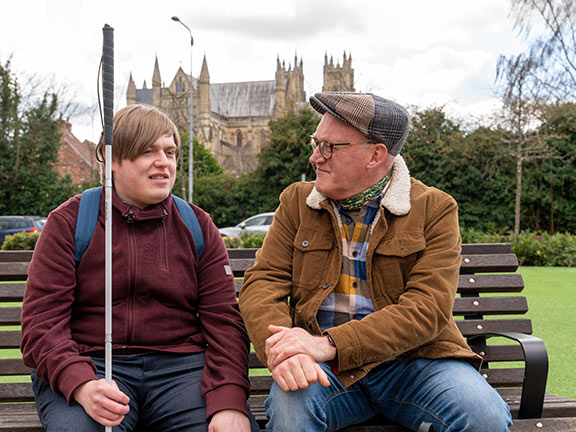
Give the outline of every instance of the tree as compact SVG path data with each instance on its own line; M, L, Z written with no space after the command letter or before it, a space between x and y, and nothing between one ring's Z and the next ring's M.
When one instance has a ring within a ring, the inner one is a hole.
M533 79L534 72L538 69L539 65L531 56L521 55L507 57L501 56L498 62L496 81L503 84L501 91L503 103L503 123L510 132L508 140L509 146L509 153L516 162L516 190L514 228L514 236L518 236L520 229L523 169L525 162L546 158L558 157L554 149L548 145L549 136L542 136L536 128L541 122L542 113L546 105L540 97L542 88Z
M308 180L315 179L314 167L308 163L311 152L309 136L314 133L320 118L310 110L306 109L296 113L292 113L280 118L270 121L271 135L269 145L263 148L259 156L259 165L255 171L236 178L224 175L198 177L195 188L195 201L205 210L209 212L216 225L220 227L234 225L247 217L255 214L274 210L278 206L279 196L283 189L292 183L301 180L303 173Z
M308 162L311 154L310 137L315 131L320 119L311 109L304 109L294 113L290 113L283 117L270 121L270 140L269 145L263 148L259 155L259 165L257 171L273 187L283 189L293 182L300 181L303 175L308 179L315 179L315 168Z
M224 173L223 169L207 147L194 136L193 147L193 176L195 181L194 186L194 193L196 193L196 179L208 176L218 176ZM180 130L181 140L181 148L179 160L179 167L180 175L178 176L173 190L183 198L187 199L187 186L189 159L189 145L188 132ZM196 202L196 196L192 197Z
M51 165L56 161L60 140L57 117L58 103L57 95L44 93L39 100L28 100L24 107L20 88L10 69L10 64L8 60L4 65L0 65L0 213L20 215L26 214L45 215L54 208L79 190L71 181L70 177L60 178Z
M576 232L576 166L574 162L576 158L576 104L572 103L550 105L544 113L543 120L539 133L544 136L549 136L548 145L555 150L557 157L540 159L531 163L530 168L526 173L526 189L523 212L523 216L528 222L530 229L547 231L551 233L562 231Z
M246 184L252 189L258 198L260 211L270 211L276 208L279 202L279 196L283 189L294 182L301 181L303 176L308 180L315 180L315 167L308 162L311 154L310 137L315 131L321 118L309 109L304 109L294 113L290 113L283 117L270 121L270 143L262 149L259 155L259 164L255 172L247 175L254 181L246 180Z
M534 40L528 52L523 55L525 60L530 62L531 66L526 83L530 92L542 99L558 101L573 101L576 93L576 40L574 36L576 30L574 21L576 17L576 0L511 0L512 8L511 13L516 16L516 25L525 36L530 36L536 19L544 23L546 34Z
M437 107L415 112L412 117L412 128L402 152L412 176L428 185L436 187L452 195L459 205L459 217L461 225L465 227L486 230L503 229L510 225L512 214L511 210L510 181L513 171L505 151L507 147L502 141L504 130L481 127L467 133L462 130L459 124L448 118L441 107Z
M442 107L437 107L415 112L411 120L412 129L402 150L402 154L413 176L427 184L448 191L451 180L450 172L454 161L451 155L455 146L455 142L462 142L463 134L458 125L446 117Z

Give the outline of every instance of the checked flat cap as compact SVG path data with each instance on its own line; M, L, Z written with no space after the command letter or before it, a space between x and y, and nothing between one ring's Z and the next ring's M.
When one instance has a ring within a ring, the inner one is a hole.
M310 97L310 102L313 108L321 114L328 113L334 116L357 129L372 142L385 144L389 152L394 155L398 155L407 137L410 126L410 118L406 109L397 103L369 93L335 92L322 92Z

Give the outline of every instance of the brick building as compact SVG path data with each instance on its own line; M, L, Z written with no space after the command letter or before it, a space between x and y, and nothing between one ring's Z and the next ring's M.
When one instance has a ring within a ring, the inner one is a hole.
M61 134L60 145L58 153L58 161L54 165L55 171L61 176L70 175L74 184L81 185L86 182L95 182L99 180L100 176L100 164L97 162L95 152L96 144L88 140L81 142L72 132L72 127L68 119L60 119L60 125L59 129Z

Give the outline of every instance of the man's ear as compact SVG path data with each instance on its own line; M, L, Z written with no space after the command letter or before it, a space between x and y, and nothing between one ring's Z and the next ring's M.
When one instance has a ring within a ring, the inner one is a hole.
M373 145L372 152L368 165L369 168L376 168L381 166L386 163L389 153L386 147L383 143L378 143Z

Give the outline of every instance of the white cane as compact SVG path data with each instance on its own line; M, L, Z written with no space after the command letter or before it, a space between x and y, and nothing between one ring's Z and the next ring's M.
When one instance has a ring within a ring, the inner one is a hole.
M103 28L102 78L104 117L105 170L105 296L105 378L108 384L112 384L112 159L113 125L114 83L114 53L113 28L106 24ZM112 432L112 427L105 427L106 432Z

